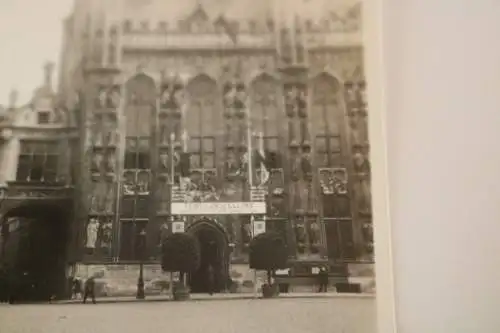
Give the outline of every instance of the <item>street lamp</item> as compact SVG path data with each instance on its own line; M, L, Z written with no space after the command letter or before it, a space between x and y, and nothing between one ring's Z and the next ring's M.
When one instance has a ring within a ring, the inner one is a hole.
M139 299L145 299L144 281L143 272L144 259L145 249L145 243L146 233L145 229L142 229L139 235L139 244L140 242L139 251L139 257L140 261L139 266L139 276L137 284L137 291L136 298Z

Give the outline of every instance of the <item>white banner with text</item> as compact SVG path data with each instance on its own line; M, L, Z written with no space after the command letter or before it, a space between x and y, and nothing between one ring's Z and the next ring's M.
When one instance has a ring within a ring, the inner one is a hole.
M266 214L266 202L197 202L199 203L191 202L186 202L182 203L176 202L171 203L171 214L176 215L222 215L245 214L251 215L252 214Z

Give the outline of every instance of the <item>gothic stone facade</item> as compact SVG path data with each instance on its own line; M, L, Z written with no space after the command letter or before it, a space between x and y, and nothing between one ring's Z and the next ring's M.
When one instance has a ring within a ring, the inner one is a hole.
M185 220L187 227L201 218L211 220L224 230L232 247L232 261L245 260L250 234L250 217L246 215L175 216L171 215L172 187L189 180L188 196L194 201L250 201L249 178L253 179L253 185L265 176L266 208L266 229L281 233L289 246L291 256L298 259L327 258L337 261L358 261L372 256L370 171L363 55L360 30L360 5L353 5L343 12L326 11L326 16L314 19L303 18L300 25L286 29L270 18L231 18L229 13L213 16L201 6L194 6L173 22L141 20L109 14L109 19L95 19L90 25L77 25L77 13L67 24L78 28L79 34L67 33L64 45L60 94L75 125L70 134L77 141L60 140L59 145L72 143L72 163L66 162L57 170L72 170L69 183L73 188L74 211L72 260L88 262L132 262L146 258L154 262L158 257L161 238L172 231L172 221ZM248 143L264 157L260 162L248 161ZM23 176L18 166L17 180L30 180ZM68 154L58 154L59 161L66 161ZM78 56L73 53L77 45L80 49Z

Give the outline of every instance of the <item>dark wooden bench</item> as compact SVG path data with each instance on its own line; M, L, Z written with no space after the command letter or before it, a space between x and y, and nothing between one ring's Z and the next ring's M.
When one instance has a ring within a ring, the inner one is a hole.
M351 284L348 280L348 270L346 264L334 264L322 261L317 262L313 261L305 262L296 261L294 262L290 262L290 267L287 272L283 272L279 275L279 271L273 276L274 280L280 287L280 292L286 293L294 289L294 287L305 287L310 292L316 292L319 288L319 283L316 270L320 267L328 266L329 275L328 284L331 291L334 286L337 292L361 293L361 286L358 284Z

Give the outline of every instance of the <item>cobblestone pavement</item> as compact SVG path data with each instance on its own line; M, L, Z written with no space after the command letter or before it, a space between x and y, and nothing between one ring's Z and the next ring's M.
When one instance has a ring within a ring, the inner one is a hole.
M245 299L175 302L160 302L83 304L9 305L0 305L0 333L94 333L163 332L244 333L248 332L265 333L287 332L292 333L313 333L317 332L342 333L375 333L375 297L337 297L335 298L315 298Z

